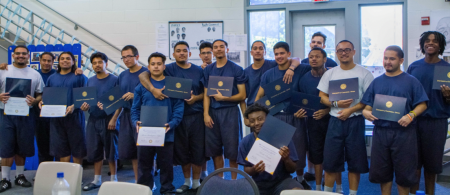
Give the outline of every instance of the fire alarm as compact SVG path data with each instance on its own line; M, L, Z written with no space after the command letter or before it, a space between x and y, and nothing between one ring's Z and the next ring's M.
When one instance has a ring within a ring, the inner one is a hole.
M430 25L430 17L428 16L426 17L421 17L421 21L422 25Z

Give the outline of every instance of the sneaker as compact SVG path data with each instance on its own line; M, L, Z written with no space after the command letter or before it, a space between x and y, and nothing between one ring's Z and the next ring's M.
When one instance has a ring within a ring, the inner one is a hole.
M32 185L25 177L23 174L21 174L17 177L16 177L15 181L15 185L18 185L24 187L31 187Z
M302 180L300 183L303 187L304 190L312 190L311 186L308 184L306 180Z
M11 182L7 180L4 178L4 179L0 181L0 193L1 193L11 188Z
M177 190L176 188L176 193L184 193L190 189L190 187L186 185L184 185L180 186Z
M307 181L314 181L315 179L315 175L308 172L307 171L304 175L304 179Z

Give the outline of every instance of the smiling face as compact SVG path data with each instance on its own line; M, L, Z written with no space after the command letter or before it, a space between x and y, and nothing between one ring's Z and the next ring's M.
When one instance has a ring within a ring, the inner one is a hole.
M20 48L16 48L13 54L13 58L15 63L18 65L22 66L27 65L29 57L29 53L26 48L18 47Z
M252 130L257 134L259 133L266 119L266 115L268 115L263 111L255 111L257 112L253 112L249 114L248 115L249 125Z
M435 55L439 53L440 49L439 43L434 34L430 34L425 41L423 48L425 52L425 54L431 55Z
M264 46L264 44L260 42L255 42L252 46L251 50L251 54L253 58L254 61L257 61L264 60L264 57L266 53Z
M102 58L101 57L97 57L93 59L92 63L92 67L94 71L98 74L104 73L106 72L107 62L104 62Z
M226 58L226 53L228 53L228 49L225 43L226 42L220 41L216 41L215 43L214 41L213 48L213 52L214 56L218 59Z
M187 62L189 57L190 57L191 53L186 45L180 44L176 46L174 50L173 56L175 59L177 63L184 64Z
M342 42L338 44L336 48L336 53L338 58L341 63L349 63L353 62L353 58L355 54L355 51L351 43L347 42Z
M277 64L282 65L286 64L288 61L291 54L290 52L287 52L285 48L279 47L281 48L278 48L274 49L275 59L277 63Z
M71 69L74 64L74 58L73 60L70 54L61 54L59 60L59 65L61 68L62 69Z
M51 70L54 63L53 57L48 54L43 54L45 55L41 55L40 61L41 69L44 71L49 71Z

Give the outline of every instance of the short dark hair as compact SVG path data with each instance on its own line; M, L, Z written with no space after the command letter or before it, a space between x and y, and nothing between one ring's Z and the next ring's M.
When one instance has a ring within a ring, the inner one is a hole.
M76 65L75 59L76 61L74 54L72 52L66 51L68 52L63 52L59 55L58 60L58 67L57 71L58 73L61 72L60 61L60 59L63 54L67 54L71 56L72 60L75 63L72 65L71 72L74 73L78 67Z
M188 50L190 50L189 45L186 41L181 41L177 42L174 46L174 51L175 49L178 45L183 45L187 46Z
M217 39L213 41L212 45L213 45L218 41L224 42L226 47L228 47L228 44L225 40L221 39Z
M121 51L121 52L131 49L134 56L135 56L139 55L138 51L136 47L132 45L126 45Z
M269 109L265 106L261 105L263 104L257 103L255 103L253 104L247 108L244 114L245 118L248 118L248 115L254 112L262 111L266 113L266 116L269 112Z
M321 48L317 47L315 47L311 49L309 53L309 54L313 51L317 50L321 52L324 58L328 57L327 56L327 54L325 50Z
M325 44L327 36L321 32L319 31L317 32L312 35L312 39L317 36L321 36L322 37L324 41L322 42Z
M281 41L277 43L276 43L273 48L273 50L280 48L284 48L287 52L290 52L288 43Z
M205 48L209 48L213 49L212 44L212 43L206 41L202 43L201 43L199 47L199 49L200 51Z
M347 40L343 40L337 43L339 44L336 45L336 49L337 47L340 43L347 42L351 44L352 45L352 49L354 49L354 45L351 41Z
M30 52L28 48L24 45L19 45L15 47L13 51L14 52L16 52L16 49L21 48L22 48L26 49L28 53Z
M97 52L93 54L92 54L90 58L91 64L92 62L95 58L101 58L106 64L108 61L108 57L106 56L107 55L101 52Z
M258 42L263 44L264 50L266 49L265 43L262 41L261 40L257 40L258 41L254 41L252 44L251 49L252 49L254 44Z
M446 36L441 33L437 31L427 31L423 33L422 33L420 37L420 45L421 51L424 55L425 54L425 50L424 45L430 34L431 36L431 34L435 35L435 39L438 41L440 49L439 51L439 55L442 55L445 50L446 44Z
M385 50L386 51L393 51L397 52L397 56L401 59L404 58L404 54L403 50L398 46L396 45L390 45L392 46L388 46Z
M166 59L166 56L164 54L157 52L155 52L151 54L148 59L148 63L150 64L150 59L153 58L158 57L162 58L163 63L165 63Z
M49 52L45 52L43 53L38 57L41 59L42 59L44 55L50 55L52 59L53 62L55 59L55 57L53 53Z

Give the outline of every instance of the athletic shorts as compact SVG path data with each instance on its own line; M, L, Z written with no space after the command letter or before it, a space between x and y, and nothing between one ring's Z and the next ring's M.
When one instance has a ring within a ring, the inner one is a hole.
M308 139L308 143L309 161L316 165L321 164L323 163L324 153L324 148L327 131L330 118L330 115L327 115L322 118L323 119L317 120L311 117L308 117L306 122L307 124Z
M104 118L97 118L91 115L88 120L86 128L87 153L87 160L90 162L95 162L102 161L105 157L109 161L114 161L118 159L118 152L117 148L118 142L118 132L117 128L113 130L108 130L108 125L113 115L108 116Z
M128 109L123 109L118 119L119 123L119 128L120 132L118 138L119 159L126 160L137 159L137 145L136 147L137 134L136 130L135 125L132 124L131 115L131 111Z
M176 127L175 131L174 146L174 164L179 165L185 165L191 163L200 166L205 162L205 125L203 116L202 112L188 115L184 115L182 120L180 124Z
M73 113L61 118L52 118L50 124L50 155L61 158L62 157L66 157L71 155L77 158L84 158L87 153L86 149L85 128L85 118L84 113L80 109L76 109Z
M0 108L0 158L10 158L19 155L25 157L31 157L35 155L34 141L35 129L35 116L31 112L29 116L18 116L4 115L4 110Z
M437 119L435 118L417 117L418 135L419 161L418 170L423 166L426 171L431 173L438 174L442 173L443 169L442 167L443 159L443 153L446 141L448 130L448 124L447 119Z

